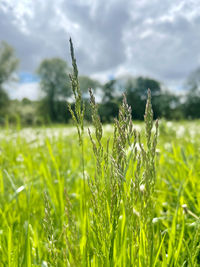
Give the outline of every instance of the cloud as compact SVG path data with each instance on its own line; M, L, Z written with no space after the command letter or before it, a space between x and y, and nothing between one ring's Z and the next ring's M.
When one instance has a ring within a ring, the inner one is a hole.
M200 39L200 23L199 19L200 3L199 1L166 1L159 5L159 1L152 1L155 5L153 10L152 3L147 5L145 4L137 8L138 12L136 18L132 20L132 32L127 31L126 39L128 44L127 49L129 56L127 63L127 67L131 69L135 68L137 73L143 73L154 77L164 81L169 85L174 83L179 84L187 78L188 74L200 64L200 55L199 51ZM141 17L139 14L143 14L143 20Z
M16 84L8 89L8 93L10 94L12 100L13 99L17 99L22 100L23 98L27 98L33 100L37 100L42 97L41 90L40 92L39 84L36 82L27 82L25 83L20 83Z
M200 20L199 16L200 10L200 0L167 0L163 1L155 0L150 1L146 0L137 1L127 0L83 0L70 1L59 0L55 1L51 0L46 1L36 0L32 1L24 0L17 2L13 0L5 0L0 8L0 26L1 38L15 47L18 56L21 60L21 71L34 72L43 58L51 57L61 57L70 63L68 38L72 36L74 43L78 65L81 73L98 77L121 74L129 72L134 75L142 75L151 76L165 82L167 86L175 85L180 86L192 70L198 67L200 63Z
M125 44L123 40L123 34L126 27L128 27L128 23L130 19L130 15L128 5L130 6L129 1L110 1L110 2L102 0L103 1L98 1L92 5L79 5L71 0L71 4L67 3L63 4L63 11L71 20L76 22L79 27L73 34L75 42L78 40L77 57L80 62L80 67L91 72L105 71L124 63L126 61L125 48Z
M20 11L19 13L20 8L17 8L17 4L12 6L11 1L7 1L3 9L0 10L0 20L1 36L2 40L6 40L10 44L15 47L18 56L21 60L21 70L34 72L36 70L42 59L50 57L65 57L66 53L67 39L68 39L66 34L63 34L63 30L59 27L55 26L58 25L57 21L59 18L55 16L54 12L55 12L53 5L44 5L37 0L33 2L31 7L27 7L25 10L29 8L31 11L32 16L27 16L27 14ZM26 1L21 1L25 4Z

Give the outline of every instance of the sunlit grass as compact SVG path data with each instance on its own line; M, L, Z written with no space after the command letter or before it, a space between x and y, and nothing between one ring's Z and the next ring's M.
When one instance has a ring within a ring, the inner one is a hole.
M23 129L19 131L2 129L0 133L0 260L1 266L64 266L71 265L79 266L83 265L86 242L84 204L84 183L82 177L80 150L77 135L72 127L57 127L49 129ZM199 180L200 176L200 122L169 123L160 121L160 127L159 141L157 146L156 177L154 200L155 205L152 224L154 233L154 250L152 266L198 266L199 242L200 188ZM137 259L132 259L131 265L131 254L135 255L135 251L127 251L129 237L126 231L125 208L122 201L114 249L114 266L133 266ZM86 177L93 177L95 173L94 168L95 162L89 137L85 135L85 163ZM89 259L91 266L97 266L101 264L95 252L95 244L92 240L93 236L89 235L88 246ZM105 139L110 136L113 129L112 126L105 126L105 137L102 142L104 147L106 146ZM88 204L91 197L87 182L86 194ZM144 125L139 124L141 134L144 139ZM142 255L142 247L139 248L140 258ZM69 222L69 214L73 220ZM127 179L132 179L131 175Z

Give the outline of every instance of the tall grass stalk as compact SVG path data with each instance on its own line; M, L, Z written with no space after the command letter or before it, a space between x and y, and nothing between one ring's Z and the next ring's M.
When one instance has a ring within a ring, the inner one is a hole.
M83 239L85 243L84 256L84 262L87 267L88 263L88 218L87 205L86 184L85 166L84 147L84 118L85 106L83 102L79 83L78 76L78 70L75 57L74 55L74 51L73 44L71 38L70 39L70 49L72 62L73 72L71 76L70 74L71 85L75 101L75 110L72 110L72 108L70 104L68 105L69 109L70 112L75 123L77 129L79 140L79 144L81 148L81 156L82 168L82 172L84 187L83 206L82 210L83 220L82 222L85 227L83 234Z
M95 102L95 98L91 89L89 88L92 119L94 130L94 135L89 128L88 131L95 159L95 166L94 177L89 177L88 186L90 191L89 216L89 228L88 236L91 248L90 259L95 258L99 266L112 266L116 265L115 258L118 253L120 254L119 245L128 249L129 255L126 260L128 265L143 266L153 266L154 249L153 245L154 241L153 229L154 205L153 201L155 178L155 156L158 133L158 120L155 124L155 133L152 135L153 121L153 115L150 90L148 90L148 95L145 113L145 129L146 143L142 143L140 134L136 132L132 123L131 110L127 103L125 95L121 106L119 110L119 115L114 124L113 138L106 140L107 146L106 151L102 145L103 129L98 112L98 108ZM82 148L82 155L84 163L84 151L82 134L84 130L83 122L84 116L81 106L82 101L80 89L78 81L78 72L76 64L72 42L70 38L71 53L73 69L72 84L72 88L75 99L75 113L70 109L78 131L79 141ZM123 238L119 229L119 221L122 217L123 225ZM130 168L132 172L132 177L131 181L129 180ZM130 149L130 153L126 152Z

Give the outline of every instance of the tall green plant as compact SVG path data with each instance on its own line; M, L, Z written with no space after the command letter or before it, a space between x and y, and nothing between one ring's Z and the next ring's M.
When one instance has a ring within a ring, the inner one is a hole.
M106 140L106 150L103 145L104 139L103 129L98 112L98 108L95 102L95 98L91 89L89 89L92 118L94 133L88 128L88 131L95 159L95 168L94 177L89 177L88 185L90 202L88 202L88 216L87 237L90 241L87 248L90 253L87 258L91 264L92 260L99 266L114 266L116 263L116 255L121 253L119 250L119 244L126 247L129 252L126 258L126 264L130 266L153 266L153 242L154 238L152 221L154 213L154 205L153 200L155 180L155 155L158 133L158 121L156 121L154 134L152 133L153 125L153 115L150 90L148 90L148 95L145 114L145 141L144 143L139 133L137 133L132 122L131 109L127 103L125 95L119 111L119 115L114 124L114 130L112 138ZM78 72L71 38L70 40L71 54L72 58L73 72L71 79L73 92L75 99L75 111L72 110L70 105L69 108L77 128L80 143L82 150L83 176L84 176L84 154L83 137L84 127L83 123L84 119L84 107L79 87L78 76ZM123 217L123 224L120 222ZM87 198L86 193L83 197ZM121 231L124 233L122 236Z
M70 112L75 123L77 129L79 140L79 144L81 148L81 161L82 169L83 185L84 195L83 193L82 215L81 223L84 225L82 233L83 237L84 241L85 239L84 246L85 244L84 251L83 261L87 267L88 259L88 217L87 206L86 185L85 165L84 148L84 120L85 106L83 101L79 83L78 76L78 70L75 57L74 55L74 51L73 44L71 38L70 39L70 49L72 62L73 72L70 76L72 90L75 101L75 109L73 110L70 104L68 105L69 109ZM71 231L71 235L75 240L74 232L75 231ZM71 219L68 215L68 221L71 221ZM74 223L75 225L75 220Z

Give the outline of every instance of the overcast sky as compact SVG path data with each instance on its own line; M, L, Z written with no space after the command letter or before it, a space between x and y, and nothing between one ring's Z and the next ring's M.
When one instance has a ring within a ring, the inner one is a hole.
M68 38L72 37L74 44L80 73L104 80L124 74L141 75L153 77L163 82L167 87L178 90L183 84L188 74L200 65L200 0L93 0L0 0L0 39L6 41L16 49L16 54L21 59L20 70L21 82L12 93L12 97L28 96L36 99L37 79L33 75L42 59L57 56L67 60L70 65Z

